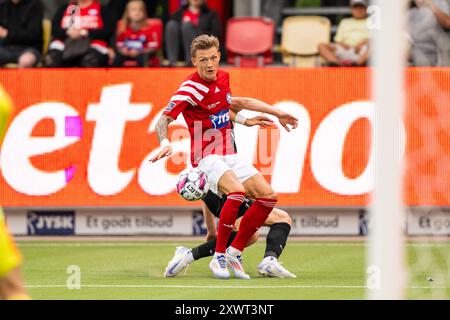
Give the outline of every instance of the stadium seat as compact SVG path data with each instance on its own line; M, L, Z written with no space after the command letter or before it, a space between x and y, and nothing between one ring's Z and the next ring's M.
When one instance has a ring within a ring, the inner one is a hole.
M161 19L157 18L149 18L147 20L149 24L150 25L154 25L157 29L157 35L160 46L158 49L159 52L161 49L162 44L163 28L163 23ZM157 53L157 54L149 59L148 66L156 67L160 66L161 62L161 59L159 58L160 52ZM129 61L125 61L124 66L127 67L135 67L137 66L137 62L133 60L127 60ZM120 19L117 24L117 29L115 30L119 30L122 21ZM112 64L112 60L111 59L110 64Z
M226 40L227 62L238 67L259 67L273 62L273 54L272 50L274 34L274 23L271 19L259 17L236 17L228 20L227 27Z
M283 56L283 62L291 66L300 67L314 67L319 65L319 51L318 47L320 43L330 43L331 24L329 18L318 16L294 16L284 19L282 27L281 45L281 49Z

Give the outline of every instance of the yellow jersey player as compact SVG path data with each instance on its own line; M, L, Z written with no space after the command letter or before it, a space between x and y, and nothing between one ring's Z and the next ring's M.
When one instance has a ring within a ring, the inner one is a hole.
M20 266L23 259L20 253L16 247L12 238L7 228L3 211L0 206L0 299L15 300L21 300L30 299L24 287L20 270ZM9 118L13 108L12 102L8 95L0 84L0 142L3 138Z

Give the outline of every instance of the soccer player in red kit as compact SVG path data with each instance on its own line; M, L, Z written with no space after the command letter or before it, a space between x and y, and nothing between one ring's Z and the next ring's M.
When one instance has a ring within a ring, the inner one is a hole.
M248 241L264 222L277 202L277 196L271 186L251 164L239 158L236 149L230 121L230 116L239 123L239 115L233 114L243 109L261 111L277 116L284 128L289 131L288 125L295 129L297 125L297 119L256 99L232 97L229 85L229 73L218 69L220 60L219 41L215 36L201 35L193 40L191 47L192 62L198 71L187 77L173 96L156 126L156 130L161 147L157 155L150 160L154 162L173 153L168 138L168 125L182 113L188 126L191 137L191 162L208 176L211 191L219 195L228 195L220 215L217 236L215 254L209 265L215 277L226 279L230 277L227 265L233 270L235 277L246 279L251 278L244 272L241 261L241 255ZM241 221L239 231L229 248L225 247L235 224L239 208L247 196L255 200Z

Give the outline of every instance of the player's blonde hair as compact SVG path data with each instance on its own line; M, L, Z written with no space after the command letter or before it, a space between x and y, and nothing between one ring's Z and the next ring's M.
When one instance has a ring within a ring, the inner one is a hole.
M218 50L220 49L220 43L218 38L214 36L204 34L194 38L191 44L191 56L194 58L196 55L197 50L207 50L214 47Z

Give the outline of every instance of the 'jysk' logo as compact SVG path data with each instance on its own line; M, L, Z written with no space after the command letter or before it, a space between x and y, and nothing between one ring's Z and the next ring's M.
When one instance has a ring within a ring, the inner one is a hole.
M223 110L214 115L209 116L210 119L213 125L213 128L216 129L220 129L227 126L228 125L230 120L229 113L229 109L224 109L226 110Z
M28 235L73 235L75 227L74 224L74 211L56 212L42 212L30 211L27 215L27 219Z

